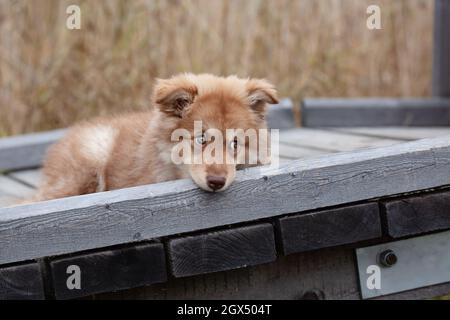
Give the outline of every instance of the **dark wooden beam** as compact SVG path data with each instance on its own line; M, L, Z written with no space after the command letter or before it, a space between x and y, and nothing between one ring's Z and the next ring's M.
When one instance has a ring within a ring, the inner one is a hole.
M368 204L355 205L305 214L301 214L279 218L277 224L280 241L284 254L288 254L313 250L334 246L342 245L380 237L382 236L378 204L376 203L366 203Z
M168 248L172 273L176 277L182 277L227 270L271 262L275 260L277 255L275 245L273 228L271 224L266 223L257 225L235 228L207 233L194 236L190 236L173 239L168 242Z
M266 264L227 271L204 274L190 277L172 278L166 283L96 296L97 299L264 299L305 299L318 297L320 299L360 299L358 284L358 278L353 248L333 248L279 257L276 261Z
M450 97L450 1L446 0L435 0L434 29L433 63L433 95L437 97Z
M429 232L439 230L450 229L450 191L408 197L387 201L382 203L386 215L387 227L387 233L391 236L395 238Z
M108 292L126 289L163 282L167 280L164 246L160 243L146 243L119 248L115 248L89 253L81 253L71 256L52 259L49 264L51 271L52 281L54 288L55 299L67 299L81 297L103 292ZM80 276L80 288L72 287L67 286L68 278L70 284L76 284L74 278L69 279L70 276L75 276L78 271ZM70 266L75 266L78 270L69 269Z
M40 300L45 299L45 297L41 267L37 262L28 263L0 268L0 300Z

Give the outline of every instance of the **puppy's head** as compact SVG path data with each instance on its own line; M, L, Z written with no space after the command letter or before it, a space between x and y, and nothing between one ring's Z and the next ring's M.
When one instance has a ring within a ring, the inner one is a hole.
M206 74L201 75L183 74L172 78L158 81L154 90L153 102L162 113L167 121L173 124L171 129L172 155L176 155L181 168L186 171L201 188L208 191L223 191L233 182L237 168L263 163L267 163L267 159L260 159L261 141L268 142L265 119L266 105L278 103L275 87L265 80L259 79L241 79L234 76L226 77L218 77Z

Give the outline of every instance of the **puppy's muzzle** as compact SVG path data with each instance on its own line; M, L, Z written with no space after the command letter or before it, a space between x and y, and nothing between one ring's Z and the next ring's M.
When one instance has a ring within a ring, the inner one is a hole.
M226 179L225 177L215 176L208 176L207 175L206 180L208 187L215 191L219 190L224 187L225 183L226 183Z

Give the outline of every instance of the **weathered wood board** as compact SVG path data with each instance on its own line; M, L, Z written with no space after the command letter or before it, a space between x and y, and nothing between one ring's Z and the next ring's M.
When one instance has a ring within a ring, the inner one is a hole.
M83 253L66 257L61 257L50 259L49 265L56 299L68 299L80 297L98 293L121 290L146 285L163 282L167 280L165 253L162 243L144 243L121 248L107 249L89 253ZM70 279L71 275L76 276L76 272L79 272L80 278L79 287L75 279Z
M39 133L30 134L0 139L0 171L19 169L35 168L41 164L48 146L50 145L62 137L66 130L62 129Z
M444 191L431 194L420 195L384 201L382 205L386 214L386 219L389 236L396 238L418 234L439 230L450 229L450 191Z
M365 204L355 205L334 209L317 212L294 215L281 218L277 220L277 227L279 238L284 254L289 254L313 250L356 242L381 237L382 233L378 205L376 202Z
M42 171L39 169L32 169L28 170L24 170L12 172L6 175L13 178L16 180L33 188L37 188L42 178Z
M358 136L352 134L340 132L332 132L324 130L303 128L301 129L293 129L280 132L280 144L294 146L330 152L351 151L363 148L386 146L405 142L397 139L391 139L370 137L362 135Z
M305 99L302 104L301 112L302 116L302 125L306 127L334 127L383 126L450 126L450 99L440 98L418 99L369 98L356 98L352 99L344 98L332 98L324 99L321 98L317 99Z
M442 136L450 136L450 128L440 127L416 127L412 128L408 127L355 127L351 128L336 128L330 129L340 132L344 132L361 136L367 136L377 138L381 138L396 139L406 141L412 141L421 139L426 138L432 138Z
M286 144L282 142L280 142L279 149L279 155L281 159L293 160L298 159L302 159L320 156L321 155L329 154L332 152L322 150L307 148L304 147L291 144Z
M271 224L266 223L256 225L234 228L206 233L198 235L176 238L169 240L168 247L170 263L172 274L176 277L181 277L240 268L274 261L277 257L275 245L274 232Z
M34 189L15 180L7 176L0 175L0 207L5 206L12 205L27 197L29 197L33 195L35 191Z
M0 268L0 300L14 300L18 299L23 300L30 300L43 299L45 298L43 281L41 274L41 268L39 264L35 262L29 263Z

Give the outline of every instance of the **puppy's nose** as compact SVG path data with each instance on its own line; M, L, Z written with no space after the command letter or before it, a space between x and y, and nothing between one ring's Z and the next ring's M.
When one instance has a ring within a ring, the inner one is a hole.
M225 177L215 176L207 176L206 178L208 187L215 191L221 189L225 185L226 179Z

